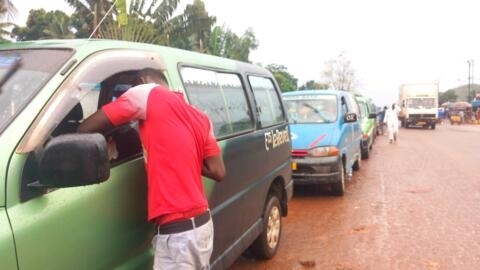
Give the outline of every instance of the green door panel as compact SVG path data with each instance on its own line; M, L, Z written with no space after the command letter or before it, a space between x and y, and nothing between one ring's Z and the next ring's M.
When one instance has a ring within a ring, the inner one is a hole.
M109 269L120 268L127 264L129 269L141 269L152 262L150 253L151 239L154 229L147 221L146 198L146 185L143 159L138 159L113 168L109 180L101 184L83 187L58 189L25 202L10 206L8 209L17 248L19 268L23 270L36 269Z
M12 232L10 226L6 212L4 208L0 208L0 269L10 270L17 269L17 266L15 253L15 249Z

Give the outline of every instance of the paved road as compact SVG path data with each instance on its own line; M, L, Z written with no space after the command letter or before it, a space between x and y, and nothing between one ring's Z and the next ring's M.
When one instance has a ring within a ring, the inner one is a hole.
M291 202L289 216L284 219L284 229L278 254L271 260L258 262L242 257L230 269L295 269L372 270L450 269L473 270L480 269L480 126L453 126L445 124L434 130L412 129L401 129L397 143L389 144L386 136L377 137L370 159L362 161L362 166L347 185L347 191L344 197L332 197L325 190L304 189L296 188L294 197Z

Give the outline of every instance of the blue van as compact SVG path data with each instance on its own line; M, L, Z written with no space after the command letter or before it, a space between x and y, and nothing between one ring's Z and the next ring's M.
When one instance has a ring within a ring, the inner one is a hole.
M352 176L352 170L359 170L361 162L361 129L360 122L357 118L359 114L359 107L353 95L348 92L336 90L305 90L285 93L282 96L288 115L292 144L292 175L295 184L326 184L331 185L331 190L334 195L341 196L345 193L345 180L347 175Z

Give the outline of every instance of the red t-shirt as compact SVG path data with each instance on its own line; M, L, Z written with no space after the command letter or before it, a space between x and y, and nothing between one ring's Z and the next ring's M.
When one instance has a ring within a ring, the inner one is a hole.
M117 126L132 120L139 120L140 137L143 145L148 181L148 220L151 221L160 216L182 212L187 212L201 208L207 208L208 204L203 187L201 172L204 158L220 154L220 149L216 141L210 120L205 114L194 107L186 103L182 94L173 92L162 86L151 84L145 84L131 88L116 100L103 106L103 110L113 125Z

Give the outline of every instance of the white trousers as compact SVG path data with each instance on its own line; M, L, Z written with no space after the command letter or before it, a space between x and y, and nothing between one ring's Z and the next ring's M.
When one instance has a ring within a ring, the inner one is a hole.
M153 239L152 242L155 252L153 270L191 270L195 269L206 270L210 269L210 259L213 249L213 223L211 217L208 222L201 226L185 232L170 234L156 234Z
M388 128L389 140L393 141L394 139L395 141L398 135L398 125L392 124L388 124L387 126Z

